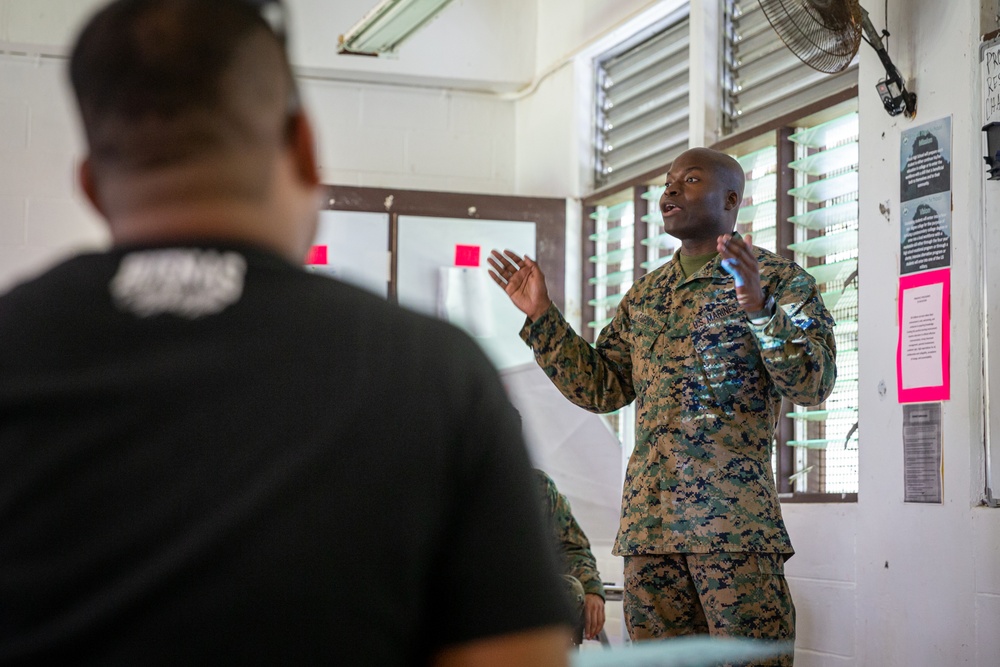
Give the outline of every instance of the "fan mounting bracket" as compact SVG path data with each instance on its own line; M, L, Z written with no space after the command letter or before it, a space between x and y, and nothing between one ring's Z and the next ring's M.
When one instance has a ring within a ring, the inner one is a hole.
M876 88L885 109L890 116L895 116L901 113L911 119L916 113L916 94L906 89L905 81L893 63L885 48L880 35L871 22L868 12L860 6L862 17L862 27L867 37L867 41L877 53L886 73L886 77L876 83Z

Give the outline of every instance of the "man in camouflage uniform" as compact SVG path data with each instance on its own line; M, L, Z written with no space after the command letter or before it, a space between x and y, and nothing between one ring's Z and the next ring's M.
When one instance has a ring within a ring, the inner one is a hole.
M636 401L636 443L625 477L620 528L614 552L625 557L625 617L633 640L702 633L790 640L794 638L794 608L783 574L783 563L793 552L782 518L770 464L772 440L783 396L800 405L815 405L827 398L836 380L834 322L823 304L813 278L793 262L756 247L733 232L744 186L743 170L733 158L709 149L692 149L673 161L660 204L665 230L683 243L671 261L638 280L624 297L612 322L602 331L594 348L574 332L550 301L540 269L530 258L494 251L490 259L494 279L529 319L520 333L553 383L575 404L602 414ZM774 664L791 664L787 656Z
M553 480L543 471L535 469L536 479L545 505L546 515L550 517L554 536L564 557L564 573L570 598L578 614L579 622L574 629L574 643L579 644L583 638L595 639L603 627L605 620L605 592L589 541L573 515L568 500L558 490Z

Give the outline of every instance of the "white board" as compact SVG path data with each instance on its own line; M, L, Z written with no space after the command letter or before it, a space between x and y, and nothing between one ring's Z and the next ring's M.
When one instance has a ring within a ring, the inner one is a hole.
M400 216L398 222L397 292L399 305L433 316L448 319L471 334L488 355L498 370L533 361L533 354L518 334L525 317L488 275L486 257L492 248L510 249L520 254L535 256L536 225L532 222L520 222L411 216ZM460 245L480 248L478 267L466 267L466 271L448 271L456 266L456 248Z

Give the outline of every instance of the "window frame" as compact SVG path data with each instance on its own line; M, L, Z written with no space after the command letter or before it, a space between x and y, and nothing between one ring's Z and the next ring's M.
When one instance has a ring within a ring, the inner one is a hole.
M787 219L795 214L795 201L788 191L796 186L794 172L787 165L795 159L793 143L787 139L794 133L794 123L800 119L820 113L856 98L859 86L855 85L761 125L729 135L712 145L712 149L724 151L771 132L775 133L775 145L778 151L777 159L779 167L777 174L776 226L777 234L776 246L781 256L794 260L794 253L787 248L788 244L794 242L794 224ZM786 416L792 409L786 398L783 402L776 432L777 456L776 484L781 502L794 503L855 503L858 499L858 493L827 493L794 491L789 477L796 471L794 448L786 446L787 441L794 439L794 420Z
M321 210L331 210L381 213L389 215L389 229L387 243L390 264L388 298L390 302L397 303L398 227L399 216L414 216L519 222L533 222L536 226L536 261L545 268L550 299L561 309L565 308L565 280L566 200L559 198L525 197L514 196L333 185L323 185Z
M793 143L787 139L795 131L794 124L801 119L821 113L858 97L858 86L855 84L841 91L757 126L727 136L709 147L721 152L769 133L775 133L775 144L778 148L778 168L776 189L778 194L776 210L777 226L777 246L781 255L794 260L794 253L786 247L795 240L794 224L787 219L795 214L795 200L787 191L795 187L795 174L787 165L795 159ZM646 202L642 195L661 181L669 168L668 164L622 183L596 191L582 200L583 322L594 320L594 308L587 303L593 298L593 288L588 281L595 275L594 265L587 260L595 254L595 243L589 239L590 214L599 206L632 197L636 222L634 229L634 282L647 272L642 266L646 235L644 227L638 223L641 211L645 210ZM777 458L776 485L782 503L857 503L858 493L824 493L795 491L789 478L796 470L794 449L784 444L794 439L794 421L785 415L791 411L791 403L784 399L776 431ZM599 332L594 332L593 341Z
M692 7L690 2L684 1L662 18L616 46L596 56L593 61L593 128L593 160L591 177L593 186L605 189L615 189L624 180L609 171L604 171L605 161L615 152L604 150L610 146L607 135L611 130L603 127L611 108L605 106L609 90L615 90L605 86L607 70L615 61L641 50L648 44L679 28L683 28L684 38L688 43L687 48L678 53L685 53L684 79L690 82L690 50ZM690 109L688 108L683 117L689 130L670 149L682 146L690 140ZM647 117L655 112L663 110L661 104L656 104L638 114L637 118ZM627 144L635 147L649 141L649 135L640 140ZM639 165L651 162L655 157L648 157L636 161ZM634 169L631 163L625 166L625 170ZM689 97L690 90L681 97ZM682 119L677 118L673 124L679 123ZM674 104L679 100L673 100L669 104ZM679 71L674 78L680 77ZM625 80L633 80L634 76Z

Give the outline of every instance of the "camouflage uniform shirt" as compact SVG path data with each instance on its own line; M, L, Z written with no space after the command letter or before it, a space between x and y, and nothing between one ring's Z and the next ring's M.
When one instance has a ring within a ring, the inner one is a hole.
M582 585L584 593L595 594L605 599L605 593L589 541L573 515L568 500L558 490L552 479L544 472L536 469L535 473L545 504L547 514L551 519L554 536L564 557L564 573L577 579Z
M802 406L820 403L830 394L836 378L834 322L822 302L813 278L797 264L757 247L762 286L779 304L773 317L759 326L750 322L737 302L733 278L721 268L719 256L685 279L677 257L637 281L625 295L612 322L601 333L594 348L575 333L554 306L533 323L527 322L520 335L533 349L537 361L560 391L576 405L603 414L636 401L636 444L627 467L623 493L621 522L614 553L618 555L729 552L792 553L773 480L770 451L783 396Z

